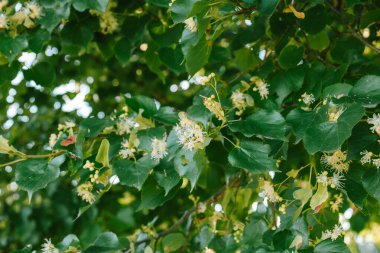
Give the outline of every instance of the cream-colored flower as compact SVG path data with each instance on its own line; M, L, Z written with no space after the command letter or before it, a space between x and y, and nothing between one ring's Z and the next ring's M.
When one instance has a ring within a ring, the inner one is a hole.
M129 137L129 139L124 140L121 144L122 148L119 152L119 155L124 159L135 158L135 154L138 150L137 149L140 144L140 142L138 138L137 137L136 133L132 132Z
M376 132L379 136L380 134L380 113L378 114L373 114L372 118L368 118L367 120L368 124L374 125L370 128L373 133L375 133Z
M328 173L327 171L323 171L323 172L317 175L317 181L318 183L322 183L325 186L329 185L329 180Z
M215 251L214 250L207 247L205 247L204 252L205 253L215 253Z
M268 181L261 181L261 189L265 197L267 197L269 201L274 203L283 201L282 200L282 199L274 189L273 185Z
M27 28L31 28L35 25L32 19L30 18L31 12L28 8L21 8L19 11L14 14L10 18L12 21L13 22L18 25L23 25Z
M309 106L310 105L314 103L315 102L315 98L313 94L311 93L312 94L307 94L305 91L305 93L301 95L302 100L304 104Z
M25 6L29 11L29 17L33 19L37 19L41 17L42 10L41 8L36 2L32 1L26 3Z
M380 169L380 158L376 158L378 159L373 159L372 161L374 165L375 165L377 169Z
M1 0L0 3L0 11L8 4L8 0Z
M194 75L189 81L191 83L193 83L197 85L204 85L210 82L212 78L216 77L214 73L209 74L208 76L204 76L198 73Z
M119 120L116 124L116 134L118 135L122 135L126 133L130 133L134 128L138 127L138 125L132 117L128 117L130 118L123 118Z
M45 242L41 245L42 249L41 250L42 253L59 253L59 251L56 247L55 249L54 243L53 245L50 238L48 239L45 238Z
M14 146L9 145L8 140L4 138L4 137L0 135L0 153L5 154L14 154L19 152L13 147Z
M255 86L253 89L253 91L258 91L262 100L265 99L267 99L269 94L269 88L268 90L269 85L262 80L261 78L257 77L253 77L252 76L251 81L254 82Z
M0 29L8 29L9 27L9 20L7 16L5 15L7 14L1 13L0 14Z
M197 32L197 26L195 22L193 17L191 17L189 18L184 21L185 25L185 28L189 30L191 32Z
M78 196L82 198L82 200L83 200L91 204L95 201L95 197L93 193L92 192L93 186L91 182L85 182L77 187L77 192Z
M338 212L342 205L343 201L343 199L342 194L338 194L334 195L334 197L335 201L330 201L330 208L334 213L337 212Z
M372 159L373 153L366 150L363 151L359 153L362 155L362 156L360 160L363 165L369 163L371 163Z
M203 148L204 143L206 139L206 137L203 131L201 126L195 122L187 118L186 113L182 112L179 113L180 123L175 126L174 130L179 140L179 143L183 145L185 149L187 149L191 151L195 149L196 148Z
M49 138L49 147L52 148L54 147L57 141L58 137L55 133L52 133Z
M203 100L203 103L207 109L213 113L219 120L225 122L226 120L221 104L219 102L215 101L215 97L216 96L212 95L208 98L205 97Z
M95 169L95 164L91 162L88 160L86 160L86 162L84 166L82 167L85 169L89 169L87 170L94 171Z
M329 167L339 173L347 172L349 168L349 165L350 161L347 161L347 156L346 152L342 152L341 150L338 150L331 154L332 155L325 154L321 157L321 161L324 165Z
M165 138L161 139L157 139L156 137L152 139L151 147L152 147L151 157L155 160L159 160L163 158L168 154L167 149L167 144Z
M332 230L327 230L322 233L321 241L322 240L329 239L329 238L333 241L335 241L338 237L342 236L343 232L343 229L341 225L340 224L336 224Z
M343 189L344 187L344 183L341 181L345 180L344 176L340 173L339 172L335 172L331 178L330 179L330 185L332 188Z
M111 34L115 32L119 27L118 21L117 20L114 15L111 11L106 11L105 13L101 13L99 16L99 20L100 26L101 29L103 34Z
M332 104L328 111L328 120L331 122L337 122L342 113L344 112L345 108L340 106L337 106Z

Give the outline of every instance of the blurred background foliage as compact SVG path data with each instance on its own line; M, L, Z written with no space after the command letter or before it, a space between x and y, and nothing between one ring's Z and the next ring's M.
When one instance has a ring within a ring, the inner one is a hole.
M125 94L143 94L180 110L188 108L201 86L189 82L190 77L199 71L216 73L225 87L233 86L255 74L267 81L271 93L277 96L264 106L290 111L303 92L311 92L319 98L324 87L337 83L354 84L361 76L380 73L380 1L334 0L293 1L265 0L178 0L172 3L168 0L109 1L105 0L37 0L37 4L42 8L41 15L28 23L14 24L0 30L0 134L10 139L11 144L23 152L37 154L46 148L50 134L56 131L57 125L69 119L77 122L90 116L102 118L123 107ZM142 225L160 217L159 228L167 227L180 213L193 206L186 192L180 190L170 203L152 212L147 211L135 212L139 204L138 195L133 189L125 193L125 187L116 185L94 206L74 223L74 219L81 205L72 186L72 182L64 178L35 193L32 202L28 202L27 194L18 190L13 180L15 170L10 166L0 171L0 252L9 252L29 244L40 246L43 239L51 237L57 242L70 233L76 234L84 245L89 245L103 231L112 231L119 235L129 235ZM364 203L371 212L356 212L350 220L352 231L363 231L371 236L379 234L378 203L368 199ZM203 199L216 191L223 182L224 175L222 171L209 168L202 176L203 187L198 187L193 194ZM1 0L2 12L10 17L23 8L25 1ZM299 145L289 149L289 164L299 164L307 155ZM185 28L184 20L193 16L198 29L194 34ZM372 244L358 244L362 252L378 252ZM209 149L209 159L220 154L221 147L215 146ZM245 211L245 200L235 204ZM0 156L0 164L8 160L5 156ZM374 236L373 243L380 244L379 237ZM194 217L201 222L203 217Z

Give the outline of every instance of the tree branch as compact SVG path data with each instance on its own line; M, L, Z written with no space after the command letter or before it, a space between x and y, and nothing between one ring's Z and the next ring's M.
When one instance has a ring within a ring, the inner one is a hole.
M166 230L163 231L159 233L154 237L152 238L146 238L133 243L135 247L143 243L145 243L149 242L153 240L157 240L156 241L170 233L177 230L198 208L198 205L195 206L185 211L183 215L181 216L179 220ZM234 177L230 182L226 184L221 188L213 195L204 202L201 203L208 205L216 201L226 190L228 186L233 186L239 182L240 178L238 177ZM133 250L130 248L124 253L129 253Z
M362 43L373 50L375 52L380 54L380 49L376 47L362 37L362 35L355 31L347 21L346 17L338 10L327 0L326 3L327 6L336 14L340 17L345 24L351 35L357 39Z

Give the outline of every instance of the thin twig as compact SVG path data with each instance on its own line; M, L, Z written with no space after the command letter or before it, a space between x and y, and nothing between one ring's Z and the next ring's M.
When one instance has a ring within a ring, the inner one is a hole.
M132 243L135 247L141 244L149 242L153 240L154 240L158 241L159 239L176 230L198 209L198 205L195 206L185 211L178 221L166 230L163 231L157 234L155 237L151 238L146 238L139 241ZM216 201L226 190L228 186L231 186L237 183L240 179L236 177L226 184L221 188L213 195L204 202L203 203L207 205L212 203ZM130 247L125 253L128 253L132 251Z
M376 47L363 38L362 35L355 31L347 22L347 20L345 16L338 10L328 1L326 1L326 5L336 14L339 16L346 25L346 26L351 34L351 35L357 39L365 45L370 48L377 53L379 53L380 55L380 49Z

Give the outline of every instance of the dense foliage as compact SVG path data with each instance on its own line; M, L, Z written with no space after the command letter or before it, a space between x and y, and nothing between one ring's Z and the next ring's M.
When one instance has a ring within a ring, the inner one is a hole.
M46 0L26 1L0 0L0 252L137 252L376 252L380 244L379 231L380 171L380 2L375 0L363 1L283 0L140 0L132 1L100 0Z

